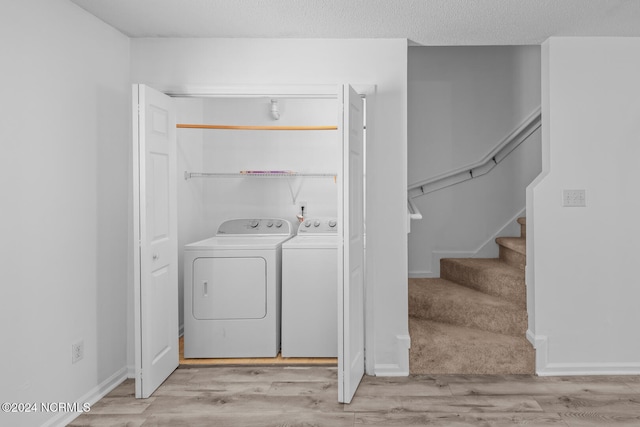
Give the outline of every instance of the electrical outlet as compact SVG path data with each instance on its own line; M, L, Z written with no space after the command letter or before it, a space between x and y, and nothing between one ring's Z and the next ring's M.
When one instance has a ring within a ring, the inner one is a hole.
M586 207L586 196L584 188L579 190L563 190L563 207Z
M75 363L83 359L84 355L84 340L80 340L72 344L72 363Z

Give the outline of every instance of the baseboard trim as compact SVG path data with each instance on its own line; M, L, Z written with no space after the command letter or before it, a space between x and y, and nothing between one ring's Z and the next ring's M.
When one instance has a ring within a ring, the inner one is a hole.
M526 207L521 209L489 237L474 250L462 251L439 251L435 250L431 252L431 270L409 270L409 278L436 278L440 277L440 260L443 258L493 258L498 257L499 251L498 246L495 242L495 238L505 235L512 235L519 234L520 227L516 220L526 214Z
M578 376L583 375L587 376L608 375L640 375L640 363L611 363L607 362L585 363L574 362L568 363L549 363L548 358L548 337L543 335L536 335L529 329L526 334L527 339L529 340L536 350L536 374L539 376Z
M81 409L85 403L93 405L128 378L127 373L128 369L127 367L123 367L91 390L75 402ZM50 419L42 425L43 427L54 426L62 426L68 424L82 414L82 412L75 412L71 413L59 413Z
M535 350L535 362L536 367L535 370L536 374L540 375L540 372L544 371L548 364L548 337L543 335L537 335L529 328L526 333L526 337L528 341L532 344Z
M435 273L431 271L417 271L413 270L415 271L409 271L408 273L408 277L411 278L435 278L439 276Z
M396 335L396 353L397 363L379 364L375 364L374 371L375 376L409 376L409 351L411 344L411 340L409 334L403 334L401 335Z
M608 363L549 363L544 369L537 372L538 376L577 376L616 375L640 375L640 363Z
M408 375L408 372L405 374L398 364L375 364L375 376L406 376Z

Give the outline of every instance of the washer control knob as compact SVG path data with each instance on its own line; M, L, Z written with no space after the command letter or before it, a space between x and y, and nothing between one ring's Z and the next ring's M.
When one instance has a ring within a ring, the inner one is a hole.
M268 221L267 223L267 227L271 228L274 224L272 221Z
M283 224L283 222L281 221L277 221L276 223L276 227L279 228L281 228Z
M312 221L308 220L304 222L304 226L308 228L309 227L311 226L311 222Z
M251 220L249 224L249 225L251 228L255 228L259 225L259 221L257 220Z
M319 227L321 223L319 222L321 221L317 220L314 222L314 227Z
M334 227L337 225L337 221L335 220L330 220L328 223L329 227L333 228Z

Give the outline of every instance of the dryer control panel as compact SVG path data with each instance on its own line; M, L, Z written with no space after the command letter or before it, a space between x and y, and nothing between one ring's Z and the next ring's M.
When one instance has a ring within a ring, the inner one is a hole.
M319 218L317 219L306 219L299 225L298 230L298 235L311 234L337 234L337 220L333 218Z
M225 221L220 225L216 234L220 236L229 235L267 235L271 236L278 235L291 235L292 231L291 223L287 220L278 218L260 218L258 219L233 219Z

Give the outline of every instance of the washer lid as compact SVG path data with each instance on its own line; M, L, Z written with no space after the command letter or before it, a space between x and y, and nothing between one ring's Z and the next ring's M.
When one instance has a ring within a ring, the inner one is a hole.
M253 250L276 249L280 247L282 243L293 237L289 235L284 236L216 236L186 245L184 248L186 251L191 250L233 249L238 250L242 249L247 250Z
M282 250L291 249L336 249L338 246L338 237L335 235L328 235L299 235L285 242L282 246Z

